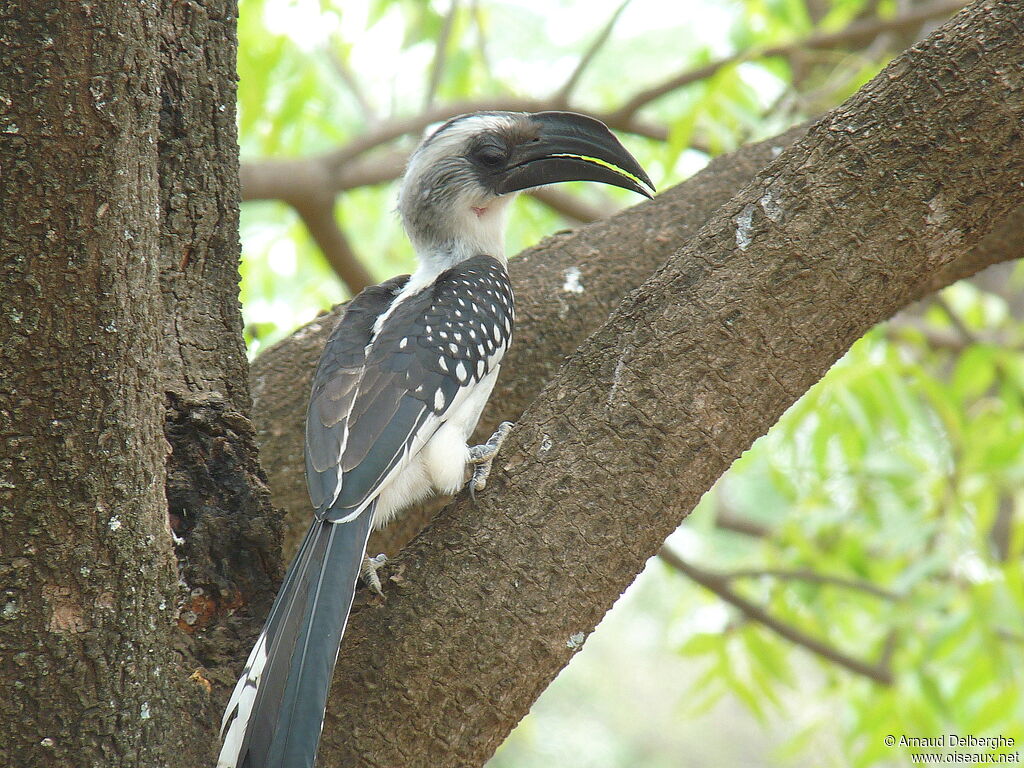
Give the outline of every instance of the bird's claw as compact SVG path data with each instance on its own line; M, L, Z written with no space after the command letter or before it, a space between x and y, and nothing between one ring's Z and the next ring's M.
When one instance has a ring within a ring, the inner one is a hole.
M485 489L492 467L493 461L497 455L502 444L515 424L506 421L501 423L497 429L484 444L469 448L469 463L473 465L473 472L468 484L470 497L475 505L476 500L475 493Z
M484 490L492 468L493 459L490 459L475 466L473 472L470 485L471 491L480 491Z
M362 564L361 571L361 575L364 582L373 592L382 598L386 599L382 589L382 585L377 572L388 563L388 557L382 553L372 557L365 557Z
M476 506L476 493L485 489L487 480L489 476L494 458L492 458L475 465L470 479L467 484L470 498L472 503Z

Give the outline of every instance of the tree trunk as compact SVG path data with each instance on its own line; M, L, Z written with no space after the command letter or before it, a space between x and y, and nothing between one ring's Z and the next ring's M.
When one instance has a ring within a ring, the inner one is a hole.
M174 646L175 570L164 501L163 409L158 371L162 352L162 309L159 290L158 158L156 142L159 99L158 16L150 5L6 4L0 15L9 73L3 97L3 182L0 189L3 260L0 434L3 438L0 496L3 518L0 582L5 590L0 629L0 686L0 763L13 766L99 765L124 767L167 763L179 744L177 713L164 706L163 693L178 667L168 649Z
M179 625L187 636L198 667L221 685L233 685L239 654L244 658L260 621L234 619L235 609L254 601L257 616L268 610L280 576L280 516L272 509L249 415L251 408L238 290L239 163L235 119L236 6L234 0L208 0L202 4L164 0L160 46L162 71L159 146L161 207L161 289L164 302L164 351L162 357L162 387L167 403L165 434L169 445L167 495L171 526L182 542L177 549L181 580L187 593L181 599ZM219 697L199 718L205 728L220 722ZM217 742L216 729L206 736L211 749Z
M0 515L0 582L5 590L0 615L0 684L9 694L0 705L0 764L15 766L195 766L213 763L220 701L211 697L211 680L225 684L250 641L253 622L223 618L253 598L264 611L279 574L278 534L248 421L249 397L237 291L237 147L234 124L235 3L87 4L53 1L0 5L5 77L0 95L0 197L3 277L0 361ZM183 543L173 546L167 513ZM198 631L217 622L217 632Z

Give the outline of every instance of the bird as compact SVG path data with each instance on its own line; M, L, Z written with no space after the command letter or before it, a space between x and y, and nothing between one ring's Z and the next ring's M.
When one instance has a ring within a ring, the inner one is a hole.
M484 490L492 463L513 424L505 421L483 445L467 445L489 398L513 334L515 310L504 247L504 233L509 203L522 190L565 181L592 181L617 186L652 198L654 186L643 168L599 119L563 110L528 113L492 111L456 116L428 133L410 157L399 189L398 212L419 262L416 271L367 288L350 301L323 350L313 380L305 427L305 471L314 516L224 711L218 768L314 768L332 674L360 574L378 591L380 558L366 559L367 537L405 508L435 493L456 494L468 482L470 494Z

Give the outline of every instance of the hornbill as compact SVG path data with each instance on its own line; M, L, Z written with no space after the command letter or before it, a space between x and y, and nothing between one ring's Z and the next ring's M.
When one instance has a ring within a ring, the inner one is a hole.
M221 768L298 768L314 766L331 677L361 569L379 590L372 561L364 561L368 535L400 511L432 493L457 493L471 467L470 492L484 489L492 461L511 425L506 422L483 446L466 445L491 392L513 331L514 307L503 244L506 210L517 191L558 182L590 179L650 195L653 185L641 167L600 120L568 112L515 113L483 112L455 117L430 134L411 156L400 188L399 213L420 263L416 272L368 288L352 299L324 349L314 377L306 422L306 478L315 515L227 705L222 724Z

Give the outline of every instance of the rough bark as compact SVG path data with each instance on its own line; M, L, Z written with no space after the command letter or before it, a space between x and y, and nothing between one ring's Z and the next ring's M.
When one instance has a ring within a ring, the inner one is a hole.
M933 286L938 269L955 277L957 260L1002 218L1024 203L1024 49L1024 3L1002 1L977 3L897 61L777 159L726 205L583 345L522 417L478 510L460 502L444 510L397 560L387 603L367 605L353 615L339 663L323 744L337 765L480 765L579 646L611 604L713 481L866 330Z
M236 7L232 0L208 0L202 4L171 2L163 3L160 40L161 68L159 131L159 165L161 221L161 285L166 305L165 343L161 367L169 390L198 392L218 391L237 412L250 409L248 381L238 375L247 369L238 291L239 166L235 114Z
M179 625L187 639L194 669L222 684L232 682L238 653L244 655L256 622L241 622L232 615L237 608L255 601L255 614L267 610L279 576L279 516L273 512L248 413L251 407L238 292L239 163L235 118L236 3L232 0L185 3L167 0L161 4L161 96L158 139L161 223L160 286L164 302L164 348L160 363L166 409L165 436L171 448L167 466L167 499L172 529L182 542L176 547L184 593L179 603ZM196 725L207 729L202 744L216 745L220 701L206 700L206 710L194 712Z
M220 701L211 695L211 681L226 683L249 643L254 621L226 617L251 600L264 611L279 574L279 527L272 512L247 413L250 406L238 298L238 165L234 118L235 6L233 0L154 4L50 2L0 4L5 56L0 94L0 140L3 313L0 317L0 445L1 583L5 591L0 626L0 685L12 693L0 707L0 764L22 766L210 765L216 748ZM173 545L168 518L181 542Z
M1 582L4 592L0 629L0 763L12 766L129 766L169 764L180 747L179 714L163 706L163 696L178 687L174 621L175 573L164 499L163 407L157 372L163 347L158 265L159 258L157 125L159 102L158 13L148 4L19 3L0 6L5 76L0 95L3 181L0 187L3 286L0 317L0 434Z

